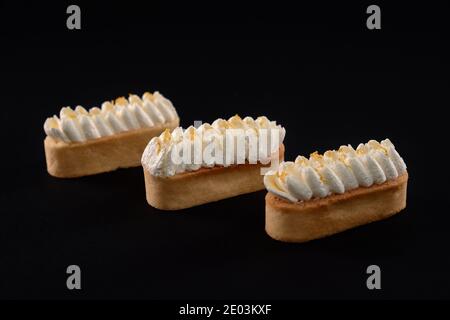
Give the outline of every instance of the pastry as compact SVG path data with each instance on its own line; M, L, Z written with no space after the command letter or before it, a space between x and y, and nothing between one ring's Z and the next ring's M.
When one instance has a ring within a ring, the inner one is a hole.
M136 95L130 95L128 99L121 97L112 102L104 102L100 108L94 107L88 111L80 105L75 108L65 107L61 109L59 117L55 115L44 122L44 129L47 135L44 141L47 169L50 175L63 178L86 176L115 170L119 168L135 167L140 165L140 160L143 151L151 138L157 136L166 129L176 128L179 124L179 118L176 111L171 102L156 91L154 94L145 93L142 98Z
M195 206L231 197L264 189L263 178L263 173L268 166L283 159L284 153L283 141L285 134L284 128L265 117L259 117L255 120L249 116L243 119L236 115L228 120L218 119L211 124L205 123L198 128L190 127L184 130L180 127L175 129L172 133L166 131L150 141L142 156L142 164L144 171L147 201L153 207L165 210L176 210Z
M360 144L355 151L350 145L340 147L338 151L328 151L321 155L316 152L312 154L309 159L300 156L293 162L282 162L278 169L267 173L264 178L264 183L268 191L266 198L266 207L265 228L268 235L277 240L289 242L303 242L327 236L361 225L387 218L399 212L406 207L406 199L408 175L405 164L392 143L387 139L379 143L373 139L365 144Z

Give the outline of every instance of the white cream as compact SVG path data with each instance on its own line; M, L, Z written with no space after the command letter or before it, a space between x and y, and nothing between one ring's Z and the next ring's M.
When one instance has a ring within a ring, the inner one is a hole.
M84 133L80 130L77 120L73 118L69 117L63 117L61 120L61 129L69 140L75 142L81 142L86 140Z
M346 165L344 163L339 157L338 153L335 151L329 151L324 153L324 159L329 166L330 166L332 171L338 176L343 185L345 190L351 190L357 188L359 185L357 180L352 170Z
M329 192L334 193L341 194L345 192L345 187L343 183L339 177L337 175L330 167L326 166L325 166L320 169L319 170L319 174L323 179L324 184L328 186Z
M47 118L44 124L44 130L46 135L60 141L68 143L73 142L82 142L99 138L113 135L121 132L156 126L172 121L178 118L177 112L170 101L157 92L153 94L146 92L142 98L136 95L130 95L129 99L119 98L113 103L108 101L102 104L101 109L97 107L93 107L89 111L81 106L77 106L74 110L69 107L63 107L60 112L59 117L55 115L51 118Z
M299 200L308 200L312 197L313 193L307 183L300 178L300 179L296 177L290 176L289 175L286 179L286 184L288 193L290 194L294 197Z
M94 114L96 115L92 115L92 119L96 128L97 128L100 137L103 137L108 136L114 134L114 132L111 126L107 124L105 119L102 115L98 114Z
M226 166L248 162L253 163L259 162L258 153L258 149L251 146L250 141L256 139L257 145L262 143L258 134L267 128L270 136L270 129L274 129L280 135L279 140L281 144L285 135L285 129L275 122L271 122L265 117L260 117L256 119L249 117L242 119L236 115L227 120L217 119L212 124L204 123L198 128L190 127L184 130L179 127L171 133L167 131L151 140L145 150L142 157L142 164L152 175L165 177L187 171L195 171L202 167L209 168L215 166ZM269 145L264 152L259 152L264 158L271 158L271 149ZM243 145L244 153L236 152L239 145ZM252 138L247 137L248 132Z
M132 130L138 129L139 125L134 115L132 114L127 106L122 106L124 107L119 107L117 111L116 110L116 114L121 123L125 125L127 131Z
M177 117L177 113L173 105L170 100L167 99L157 91L153 94L155 106L156 105L166 121L169 121L173 120Z
M79 116L80 130L84 133L86 140L88 140L95 139L100 137L100 135L96 126L92 119L92 117L90 117L84 114L83 114Z
M312 198L322 198L334 194L340 194L358 187L369 187L375 184L380 184L395 179L406 172L406 165L388 138L379 143L373 139L365 144L360 144L356 150L350 146L341 146L338 151L326 151L323 156L316 153L311 154L310 159L300 156L294 162L285 162L281 163L278 170L268 172L264 178L266 189L277 196L293 202L306 201Z
M152 121L156 124L165 122L165 120L163 116L159 110L153 102L152 98L148 95L144 94L143 99L143 107L146 112L149 116Z
M357 157L353 157L353 156L348 158L345 162L349 167L352 171L357 181L359 186L368 187L372 185L373 183L373 178L370 174L370 173L359 158Z
M70 141L66 134L61 130L61 126L59 118L57 116L53 116L55 117L47 118L44 124L44 130L48 136L52 136L56 138L65 142L69 142Z
M320 176L317 171L312 168L314 167L309 166L304 168L303 169L303 178L310 188L312 192L314 197L320 197L320 198L324 197L328 195L329 189L327 185L323 183Z

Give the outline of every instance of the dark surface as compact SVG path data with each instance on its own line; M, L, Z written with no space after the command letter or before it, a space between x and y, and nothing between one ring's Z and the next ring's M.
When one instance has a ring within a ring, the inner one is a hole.
M365 28L365 7L325 8L254 7L249 9L231 5L214 8L183 7L176 9L159 5L144 7L139 4L98 6L82 4L82 31L65 30L65 4L49 6L2 3L1 50L2 187L0 210L0 298L274 298L289 299L312 298L450 298L448 241L449 217L447 205L449 174L445 157L448 126L448 61L442 46L449 39L441 32L439 8L414 7L382 10L383 30L372 32ZM132 93L158 90L172 100L185 127L197 120L210 122L219 117L265 115L286 127L286 159L292 159L298 155L376 139L390 138L406 161L410 177L407 209L390 219L306 244L284 244L270 239L264 232L264 191L172 213L161 212L147 206L141 167L72 180L55 179L47 175L43 150L43 120L66 105L91 107L105 100ZM82 291L75 292L66 289L66 266L78 264L82 270ZM378 264L382 271L382 291L367 291L365 269L372 264Z

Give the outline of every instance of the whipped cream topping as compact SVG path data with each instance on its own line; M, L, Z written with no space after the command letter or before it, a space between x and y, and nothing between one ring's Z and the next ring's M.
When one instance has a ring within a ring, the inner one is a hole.
M386 181L395 179L406 172L406 165L390 140L386 139L380 143L372 139L368 143L359 145L356 150L350 145L340 147L338 151L326 151L322 156L316 152L310 155L309 159L302 156L297 157L295 162L282 162L277 170L268 172L264 178L264 183L267 190L277 196L293 202L306 201L312 198L323 198L333 194L340 194L359 187L369 187L375 184L381 184Z
M191 126L186 129L179 127L171 132L167 130L158 137L154 137L147 146L143 154L141 161L144 168L153 175L165 177L188 171L194 171L203 167L228 166L233 164L252 163L260 162L265 164L271 161L271 157L278 151L285 135L285 129L276 123L263 116L257 118L247 117L242 119L237 115L227 120L217 119L212 124L204 123L198 128Z
M63 107L60 112L59 117L55 115L53 117L47 118L44 124L44 129L47 135L55 139L63 141L67 143L72 142L82 142L116 134L122 132L151 127L173 121L179 117L172 103L157 91L152 94L147 92L141 97L131 94L128 99L122 97L118 98L114 101L107 101L102 104L101 108L93 107L88 111L83 106L78 106L74 109L67 107Z

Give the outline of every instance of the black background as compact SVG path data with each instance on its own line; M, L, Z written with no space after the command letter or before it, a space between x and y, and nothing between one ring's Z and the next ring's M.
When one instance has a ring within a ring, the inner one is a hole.
M242 4L232 2L171 4L156 2L96 3L78 2L82 11L82 31L66 30L66 8L70 3L16 3L3 1L1 5L1 76L2 186L0 210L0 298L140 298L163 299L267 299L450 298L448 239L448 177L447 160L448 56L445 50L445 9L434 4L403 4L396 8L382 5L382 30L370 31L365 26L367 4L351 5L318 3L314 6L295 6L281 2ZM270 239L264 232L264 191L172 213L161 212L147 206L141 167L72 180L51 178L46 172L43 148L43 121L66 105L91 107L116 96L159 90L173 102L185 128L197 120L210 122L219 117L267 115L287 128L286 159L293 159L296 155L336 148L343 144L390 138L406 161L410 175L407 209L393 218L305 244L285 244ZM73 263L82 268L82 291L69 291L66 287L66 267ZM382 291L369 291L366 287L366 267L372 264L380 265L382 272Z

